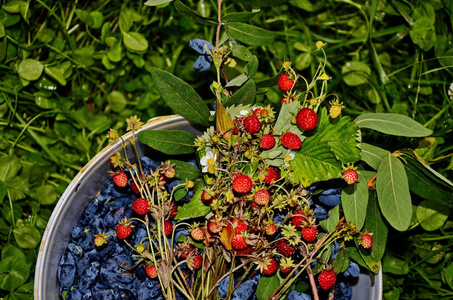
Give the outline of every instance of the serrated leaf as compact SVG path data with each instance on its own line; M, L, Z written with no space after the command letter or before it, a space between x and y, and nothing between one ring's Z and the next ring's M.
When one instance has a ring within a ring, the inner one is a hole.
M389 152L389 151L373 145L361 142L361 160L368 164L371 167L375 170L377 170L382 160Z
M197 23L204 25L211 25L213 26L219 24L216 20L209 18L204 17L200 15L196 12L181 2L181 1L178 0L174 2L174 6L177 11L182 15L191 21Z
M195 136L185 131L173 130L146 130L138 133L137 137L139 141L157 150L169 155L187 154L194 153L195 149L194 144Z
M280 279L277 272L275 275L271 276L262 276L259 283L257 287L256 294L258 300L265 300L269 299L269 298L279 286L282 282L281 277Z
M376 189L379 201L379 205L384 216L391 226L400 231L406 230L409 226L411 220L412 212L411 197L410 195L408 181L404 166L399 159L393 156L389 153L382 161L379 167L376 182Z
M361 230L365 222L368 202L368 186L367 181L365 176L359 173L359 178L358 182L352 185L348 185L346 188L342 189L341 199L341 203L344 213L345 217L348 222L354 222L358 230Z
M175 177L181 180L194 180L200 177L200 173L199 169L195 167L191 164L184 161L176 160L172 159L171 158L170 163L175 164L175 170L176 172Z
M184 117L188 120L206 127L209 127L210 110L203 100L190 85L186 83L182 80L168 72L156 68L152 68L151 72L154 83L159 92L166 103L175 113Z
M386 134L398 136L411 137L423 137L431 135L433 131L425 127L416 121L406 116L400 114L388 113L368 113L358 116L356 119L357 126L362 129L362 128L366 128L378 131Z
M203 204L201 200L201 195L203 191L203 185L202 181L196 181L194 188L194 194L192 198L189 202L185 204L181 207L179 207L176 215L174 220L183 220L200 217L207 215L211 211L211 207Z
M257 46L263 46L267 45L272 44L275 38L275 33L255 26L243 23L235 22L230 22L226 24L226 28L228 35L234 39L244 43L248 45Z
M364 229L372 232L373 242L371 249L371 254L375 260L380 260L384 255L386 248L387 239L388 233L388 228L382 217L382 215L380 211L378 202L375 191L371 191L369 193L368 208L367 206L366 220Z
M241 104L244 105L250 105L254 103L255 102L256 94L256 86L253 80L249 79L246 83L229 98L224 103L225 107L236 105L236 106Z

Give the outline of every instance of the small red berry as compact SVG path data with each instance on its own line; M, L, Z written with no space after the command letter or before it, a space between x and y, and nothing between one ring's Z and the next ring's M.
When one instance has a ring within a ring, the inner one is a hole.
M130 235L132 232L132 228L130 225L124 224L121 223L121 221L119 225L118 223L116 230L116 234L119 239L125 239L130 236Z
M291 272L292 268L290 267L285 267L281 265L280 266L280 270L282 274L287 274Z
M174 218L175 218L178 211L178 207L174 202L171 204L171 208L169 218L173 219Z
M193 254L190 261L189 266L194 270L199 270L202 266L203 261L203 257L201 255L197 254Z
M270 199L270 195L268 191L264 189L261 189L254 193L254 200L258 205L263 206L267 205L269 203Z
M296 150L301 148L302 144L302 142L300 138L296 134L289 132L287 132L283 134L280 139L282 144L285 148Z
M139 187L134 181L131 181L130 186L132 190L134 193L134 194L138 195L140 194Z
M289 257L293 255L295 251L295 247L294 247L291 245L289 243L286 239L281 239L276 242L276 251L284 256Z
M264 264L263 265L261 271L263 275L272 275L277 271L278 265L275 259L273 258L268 258Z
M202 228L198 227L195 227L191 232L191 236L194 240L199 241L201 241L205 239L205 235Z
M149 201L146 199L142 198L138 198L132 203L131 207L133 211L140 215L144 215L149 212Z
M231 242L231 246L236 250L242 250L246 249L248 245L246 242L245 237L241 234L236 234L233 238Z
M248 225L243 221L235 218L232 223L235 233L236 234L240 234L247 231L248 229Z
M286 73L282 73L279 78L277 83L280 90L283 91L287 91L291 90L294 85L294 81L290 78L289 79L289 74L285 72Z
M255 134L256 133L260 130L261 126L261 122L258 117L254 115L252 115L245 117L245 119L243 120L243 124L245 131L251 134Z
M204 205L209 206L211 205L213 200L217 198L216 194L211 191L207 190L203 190L202 194L201 195L201 200Z
M276 143L275 137L269 134L263 134L261 138L260 145L261 148L266 149L264 150L270 149L274 147Z
M373 240L372 236L368 233L361 235L360 241L362 246L367 249L370 248L373 244Z
M318 120L318 117L315 111L309 108L305 107L300 110L296 116L296 120L298 125L304 130L311 130L315 128L317 124Z
M291 218L291 222L294 227L298 230L301 230L303 226L306 219L303 215L304 215L302 210L300 209L293 211L293 217Z
M244 249L242 250L236 250L236 254L239 255L248 255L252 253L253 249L250 245L246 245L248 246Z
M194 247L190 244L186 244L188 245L185 245L183 249L181 251L181 256L184 260L185 259L194 251Z
M147 265L145 271L148 277L152 279L157 278L158 276L157 268L153 265Z
M223 227L218 224L214 215L213 216L212 215L208 221L208 227L207 225L209 232L216 234L214 233L218 233L222 231Z
M316 240L317 239L318 231L316 227L306 227L302 228L302 237L305 241L310 242L312 242Z
M165 220L164 223L164 232L165 236L169 237L172 234L173 230L173 223L169 220Z
M266 233L268 236L272 236L276 234L277 228L278 227L274 224L273 223L266 225L265 229Z
M336 282L336 275L334 271L332 270L324 270L319 274L318 279L319 284L322 289L327 290L331 289L335 284Z
M125 187L128 183L128 179L126 173L122 172L118 174L115 174L113 177L113 181L116 186L121 187Z
M242 194L250 192L253 183L251 178L248 176L241 173L237 173L234 177L232 185L234 191L238 193Z
M270 184L280 179L280 170L273 167L268 167L270 168L266 169L266 173L267 173L265 177L264 181L266 184Z
M349 168L344 171L343 176L342 176L345 181L349 184L353 184L357 182L358 178L358 174L356 170Z

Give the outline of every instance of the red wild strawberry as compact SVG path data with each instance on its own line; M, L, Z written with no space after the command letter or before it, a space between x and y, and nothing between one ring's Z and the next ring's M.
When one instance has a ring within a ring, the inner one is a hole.
M236 254L239 255L248 255L252 253L253 249L250 245L246 245L248 246L244 249L242 250L236 250Z
M134 194L138 195L140 194L139 187L134 181L131 181L130 186L131 188L134 193Z
M234 177L232 185L234 191L238 193L242 194L250 192L253 183L251 178L241 173L237 173Z
M146 265L146 267L145 271L148 277L152 279L157 278L158 276L157 268L153 265L149 264L150 265Z
M133 226L129 220L126 219L128 218L123 218L119 223L117 226L116 230L116 234L119 239L125 239L130 236L130 235L132 232L132 228Z
M286 239L281 239L276 242L276 251L284 256L288 257L293 255L295 251L295 247L294 247L291 245L289 243Z
M213 216L212 215L208 221L208 230L212 233L218 233L222 231L223 227L218 224L214 215Z
M300 110L296 116L296 120L298 125L304 130L311 130L315 128L317 124L318 120L318 117L315 111L309 108L305 107Z
M293 211L293 217L291 218L291 222L294 227L298 230L301 230L303 226L306 219L303 215L304 215L302 210L300 209Z
M356 183L358 179L358 175L357 171L351 168L349 168L345 170L342 177L348 184L352 184Z
M277 228L277 226L275 224L271 223L269 224L267 224L265 228L266 233L268 236L272 236L276 234Z
M113 177L113 181L116 186L121 187L125 187L128 183L128 179L126 173L122 172L118 174L115 174Z
M243 120L243 124L245 131L251 134L255 134L256 133L260 130L261 126L261 122L258 117L254 115L252 115L245 117L245 119Z
M373 244L373 240L372 236L368 233L366 233L361 236L360 241L362 246L367 249L371 247Z
M132 203L131 207L133 211L140 215L144 215L149 212L149 203L147 199L142 198L138 198Z
M268 167L270 168L266 169L266 173L267 173L265 177L264 181L266 184L270 184L280 179L280 170L273 167Z
M270 149L274 147L276 143L275 139L272 135L268 134L263 134L261 138L260 145L261 148L266 149L264 150Z
M275 259L273 258L268 258L263 264L261 267L261 271L263 275L272 275L277 271L278 265Z
M302 237L305 241L310 242L312 242L316 240L317 239L318 231L316 227L306 227L302 228Z
M259 205L264 206L268 204L270 200L270 195L268 191L264 189L261 189L254 193L254 201Z
M332 270L324 270L319 274L318 279L319 284L322 289L327 290L331 289L335 284L336 282L336 275L334 271Z
M190 244L184 244L186 245L182 246L181 251L181 256L184 260L185 259L194 251L194 247Z
M172 234L173 230L173 223L169 220L165 220L164 223L164 232L165 236L169 237Z
M289 132L287 132L283 134L280 139L282 144L285 148L296 150L301 148L302 142L300 138L296 134Z
M242 250L246 249L248 245L247 244L245 238L242 234L236 234L233 238L231 242L231 246L236 250Z
M282 274L287 274L291 272L292 268L290 267L285 267L281 265L280 266L280 270Z
M174 218L175 218L178 211L178 206L174 203L172 201L171 208L169 218L173 219Z
M215 193L208 189L209 190L203 190L201 197L201 200L204 205L209 206L211 205L213 200L217 197Z
M294 85L294 81L290 78L289 79L289 74L285 72L286 73L282 73L279 78L277 83L280 90L286 92L284 91L288 91L292 89Z
M239 129L238 129L243 123L244 117L237 117L234 121L235 129L234 127L233 134L237 135L239 133Z
M190 262L188 263L189 267L191 267L192 270L199 270L202 266L203 261L203 257L201 255L197 254L192 254L192 256L190 258Z
M195 227L191 232L191 236L194 240L199 241L201 241L205 239L205 235L202 228L198 227Z
M236 234L240 234L247 231L248 229L248 225L243 221L238 219L234 219L232 223L235 233Z

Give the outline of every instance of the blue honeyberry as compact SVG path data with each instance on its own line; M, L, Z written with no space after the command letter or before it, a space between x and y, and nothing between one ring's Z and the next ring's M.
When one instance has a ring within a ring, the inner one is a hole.
M65 300L81 300L82 298L82 293L76 288L74 288L70 290L66 296Z
M81 277L79 281L78 285L81 290L86 290L92 287L99 273L99 268L100 264L98 262L94 262L92 263L91 263L90 267L86 269L84 274Z
M292 290L288 295L287 299L290 300L311 300L311 297L308 295L304 293L296 292L298 291Z
M318 195L317 196L318 200L323 204L328 206L333 207L337 205L341 202L341 190L336 188L333 188L325 190Z
M75 278L76 272L76 268L75 261L73 256L70 252L66 252L62 257L59 264L57 275L60 283L60 287L62 290L66 290L70 288L73 284Z
M360 273L360 269L358 264L352 261L350 261L348 267L344 273L345 276L358 277Z
M257 285L257 281L252 279L244 282L239 285L237 289L233 292L231 300L247 300L251 298L251 297L255 292Z
M313 216L318 220L324 220L328 218L329 216L329 214L322 206L315 204L315 207L313 211Z
M352 299L352 288L349 282L346 282L342 281L337 283L336 282L335 289L334 300L348 300Z

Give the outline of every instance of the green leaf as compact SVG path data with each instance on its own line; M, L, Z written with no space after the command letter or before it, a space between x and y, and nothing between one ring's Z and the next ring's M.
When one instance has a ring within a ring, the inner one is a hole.
M267 45L272 44L275 38L275 33L255 26L243 23L235 22L230 22L226 24L226 29L229 36L236 40L252 46L263 46Z
M175 169L176 173L175 177L184 181L185 180L194 180L200 177L200 173L199 169L195 167L191 164L184 161L176 160L170 160L171 164L175 164Z
M341 198L341 202L345 217L348 222L354 222L358 230L361 230L365 222L366 218L366 214L368 202L368 186L367 181L365 176L359 173L359 179L357 183L348 186L342 190Z
M54 30L49 28L48 28L45 27L38 31L37 36L38 40L39 40L44 43L51 43L53 40L56 34Z
M406 172L408 178L410 190L417 195L425 199L428 199L449 205L453 205L453 183L434 170L426 164L415 157L411 153L407 153L404 157Z
M120 112L123 111L127 104L127 100L123 93L120 91L111 91L107 96L107 100L112 110L116 112Z
M282 134L287 131L293 132L294 133L298 131L299 131L297 125L292 124L291 121L294 116L294 112L297 111L300 105L300 101L294 101L290 103L282 106L280 110L279 114L274 126L274 132L277 134Z
M371 167L375 170L377 170L383 158L386 157L389 152L389 151L373 145L361 142L361 160L368 164Z
M200 180L195 183L194 194L191 200L187 203L181 207L179 207L175 219L178 220L184 220L199 217L205 216L211 211L211 207L203 204L201 200L201 195L203 191L203 182Z
M44 72L48 75L56 80L60 85L65 86L67 82L66 81L64 77L63 73L60 68L59 68L55 66L51 67L45 67Z
M169 3L175 0L147 0L144 4L148 6L156 6Z
M182 15L191 21L197 23L204 25L211 25L213 26L218 24L219 23L215 20L210 18L206 18L200 15L196 12L178 0L175 0L174 5L175 9Z
M0 181L0 205L3 201L3 200L7 193L7 186L5 182L1 180Z
M35 194L35 196L41 205L50 205L56 202L57 198L58 198L58 194L54 186L48 185L44 185L37 188Z
M412 214L411 196L410 195L408 181L404 166L399 159L393 156L389 153L382 161L379 167L376 182L376 189L379 201L379 205L384 216L391 226L393 226L396 230L403 231L407 229L410 223Z
M254 54L247 64L244 69L245 73L247 74L249 78L253 78L255 77L258 70L258 67L259 63L258 59Z
M420 223L421 227L426 231L433 231L438 229L442 227L447 220L450 212L450 208L448 206L440 204L440 203L433 200L423 200L419 205L416 210L416 214L417 218Z
M245 74L243 73L239 75L232 79L227 83L225 87L240 86L242 85L248 80L248 76Z
M358 61L352 61L346 63L341 70L343 75L343 79L346 84L352 86L357 86L368 82L368 79L371 73L371 69L366 63Z
M332 265L332 266L336 272L342 273L345 272L349 265L350 260L344 248L340 248L340 249L335 257L334 261Z
M340 207L341 206L337 205L329 211L329 218L320 221L320 224L324 230L325 229L328 232L332 232L338 224L340 219Z
M5 156L1 158L0 159L0 180L6 182L12 180L16 177L19 172L21 168L20 159L16 156Z
M449 288L453 289L453 263L451 263L444 269L445 273L445 277L447 284L451 287Z
M138 133L137 136L140 141L156 150L157 150L169 155L188 154L195 152L194 142L195 140L195 136L185 131L173 130L146 130Z
M243 5L247 5L251 6L255 8L266 7L274 6L282 4L287 2L290 0L250 0L246 1L240 0L232 0L235 2L239 2Z
M18 246L24 249L31 249L36 248L39 244L41 240L41 235L38 229L35 227L31 225L23 225L13 230L14 235L16 242Z
M168 72L152 67L151 72L154 83L167 105L177 114L182 116L188 120L206 127L209 127L210 123L209 124L210 111L208 107L200 96L195 92L193 88L182 80Z
M44 66L37 60L29 58L22 60L19 65L17 70L19 74L20 77L28 81L30 81L37 80L41 75L44 69Z
M358 116L356 119L357 126L362 129L362 128L366 128L378 131L387 134L399 136L410 137L423 137L431 135L433 131L425 127L416 121L406 116L400 114L386 113L368 113Z
M123 32L123 41L125 46L128 50L132 52L141 53L145 52L148 48L148 42L144 36L141 33L137 32Z
M317 181L322 181L341 176L342 164L351 163L360 159L360 150L358 149L357 134L357 127L351 122L349 117L343 117L335 124L331 124L325 108L320 112L318 127L315 133L304 140L301 149L295 154L295 158L289 163L294 171L290 173L291 178L296 182L301 182L304 186L308 186Z
M26 281L30 275L30 268L25 260L19 256L8 256L0 261L0 289L3 290L12 291L26 282Z
M232 56L240 59L244 61L249 61L251 60L253 56L249 49L248 49L244 46L236 43L232 43Z
M297 70L303 70L307 68L311 65L312 59L312 54L310 53L300 53L296 58L295 62Z
M371 254L375 260L381 260L385 252L388 234L388 228L382 217L375 191L369 191L369 197L368 204L364 229L372 232L373 242L371 249Z
M282 281L279 277L277 273L275 275L271 276L262 276L258 284L256 291L256 296L258 300L265 300L269 299L269 298L279 286L280 285Z
M249 22L249 20L257 14L257 12L233 12L224 16L222 19L223 22L240 22L244 23Z
M415 44L425 51L427 51L433 47L436 42L436 36L435 27L433 21L426 17L422 17L416 21L410 32L410 36Z
M255 82L251 79L249 79L246 83L229 98L224 102L224 106L226 107L236 105L236 106L241 104L245 105L252 104L255 102L256 94L256 87Z
M118 41L114 43L107 52L107 56L109 60L113 62L117 62L121 61L122 57L122 47L120 41Z
M404 260L398 258L389 254L388 254L386 255L385 255L382 261L383 272L388 273L394 274L395 275L405 275L409 273L409 264Z

